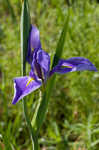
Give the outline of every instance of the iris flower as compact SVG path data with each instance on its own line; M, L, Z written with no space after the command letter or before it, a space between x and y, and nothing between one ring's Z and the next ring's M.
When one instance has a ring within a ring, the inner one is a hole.
M43 50L41 45L39 31L36 27L32 25L30 30L28 42L28 49L27 60L30 65L31 65L31 69L29 75L27 76L18 77L14 78L14 97L12 103L13 104L15 104L24 97L42 86L42 84L46 84L47 81L49 77L51 77L54 73L63 74L70 72L79 71L89 70L90 71L97 71L95 66L87 59L82 57L73 57L66 60L64 59L60 59L57 65L50 70L50 57L48 53Z

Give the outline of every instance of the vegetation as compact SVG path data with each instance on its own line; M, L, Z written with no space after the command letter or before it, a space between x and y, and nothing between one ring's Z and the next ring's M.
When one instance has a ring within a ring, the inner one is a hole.
M99 73L84 71L86 72L77 72L69 73L65 75L57 75L55 85L53 91L51 95L46 118L40 131L39 137L39 141L41 150L98 150L99 144L99 89ZM50 54L51 58L53 58L56 48L64 23L66 17L68 13L68 9L70 9L70 15L68 28L62 58L68 58L78 56L82 56L89 59L97 68L99 71L99 57L98 59L99 51L99 5L98 1L92 0L51 0L29 0L29 5L32 22L34 24L39 28L40 32L40 36L42 44L43 49ZM16 77L21 76L20 41L20 27L21 5L21 0L1 0L0 3L0 59L0 150L31 150L32 147L28 130L23 113L23 109L22 100L15 105L11 104L13 96L14 91L13 86L13 78ZM33 93L28 96L28 107L31 120L38 101L39 95L39 89Z

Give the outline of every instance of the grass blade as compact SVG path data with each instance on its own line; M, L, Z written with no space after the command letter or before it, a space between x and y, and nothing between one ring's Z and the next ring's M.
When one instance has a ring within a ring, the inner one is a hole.
M5 6L8 10L11 15L13 23L16 23L17 22L14 10L11 4L10 0L5 0L4 3Z
M5 146L5 150L12 150L11 143L10 145L8 136L3 133L3 141Z

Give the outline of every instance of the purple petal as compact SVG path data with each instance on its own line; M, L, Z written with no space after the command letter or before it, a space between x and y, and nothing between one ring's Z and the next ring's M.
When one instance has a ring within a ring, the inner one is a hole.
M28 42L28 49L27 60L30 64L33 57L33 51L34 49L38 49L41 48L40 38L39 31L36 27L32 25L30 30Z
M96 67L87 59L82 57L75 57L65 60L60 60L57 66L54 67L50 73L51 76L54 72L56 72L62 74L75 71L82 71L86 70L93 71L97 71Z
M39 50L40 49L36 50L36 48L33 53L33 59L31 65L31 69L30 76L35 75L33 76L37 76L35 77L43 80L43 76L42 72L43 74L42 69L40 65L37 61L37 53Z
M36 81L32 79L32 78L28 76L23 76L25 77L19 77L14 79L14 97L12 103L12 104L16 104L16 102L17 102L25 96L29 94L41 86L42 83L40 81Z
M37 49L39 50L34 50L32 63L31 66L32 70L31 68L31 74L33 74L33 73L37 76L39 76L37 77L43 80L41 81L46 81L48 75L50 70L50 56L47 54L49 53L47 53L41 49Z
M44 79L46 80L50 70L50 57L47 52L46 52L41 49L37 52L37 56L36 60L37 58L37 63L40 65L42 73L44 74Z

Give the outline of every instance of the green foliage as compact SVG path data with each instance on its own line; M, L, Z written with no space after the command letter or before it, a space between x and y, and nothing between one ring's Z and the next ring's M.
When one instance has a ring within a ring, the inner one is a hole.
M98 150L99 146L99 90L99 73L89 72L80 72L69 73L61 76L57 75L55 85L51 94L50 103L49 103L47 116L39 135L39 142L42 150L45 148L47 150L80 150ZM0 22L0 88L0 149L8 149L9 145L13 150L30 150L32 149L30 140L28 130L25 124L24 115L23 117L22 100L14 106L10 103L13 97L13 83L12 79L17 76L21 76L20 47L20 14L21 2L16 0L9 0L10 3L16 17L17 23L13 21L11 13L7 7L2 0L0 3L4 7L0 7L0 15L1 13ZM75 56L81 56L85 57L89 59L96 65L97 69L99 68L99 60L98 56L99 46L99 4L94 1L88 0L81 0L77 1L70 1L70 13L69 24L66 37L66 41L64 47L62 58L67 58ZM63 27L68 8L67 1L63 0L46 0L39 0L37 1L33 0L29 0L29 7L31 11L32 23L37 25L40 31L42 46L45 51L49 52L52 61L53 56L54 56L57 43L61 34L61 31ZM39 90L38 90L31 94L27 97L28 101L27 103L31 120L35 110L35 106L37 105L39 97Z

